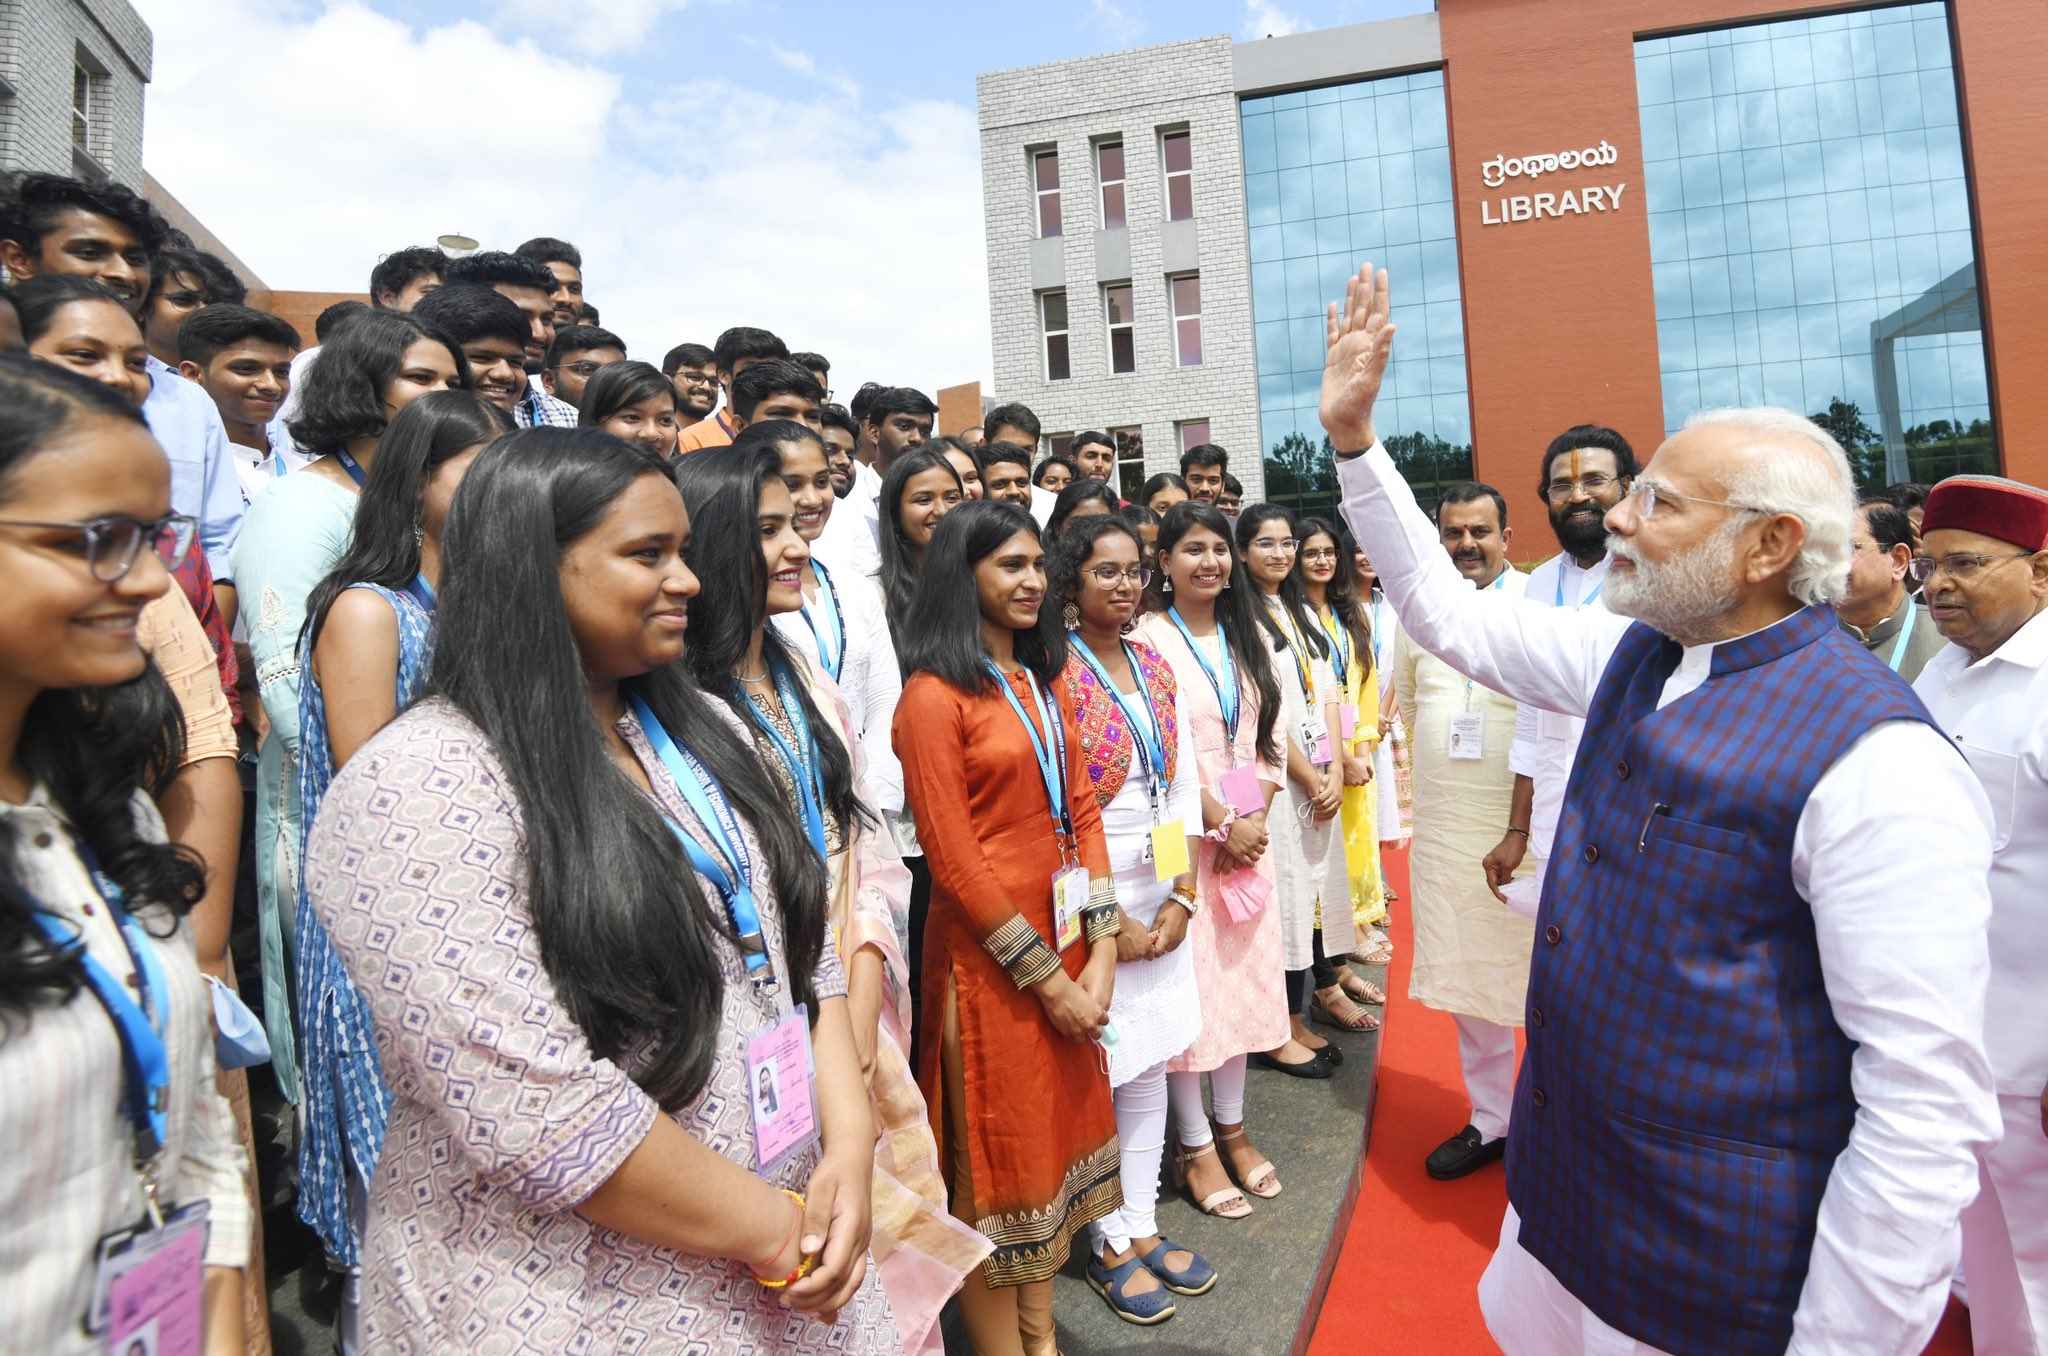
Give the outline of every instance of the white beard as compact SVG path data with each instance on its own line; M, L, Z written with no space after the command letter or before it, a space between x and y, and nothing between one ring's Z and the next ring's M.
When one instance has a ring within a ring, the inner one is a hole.
M1713 634L1712 624L1736 606L1740 597L1732 576L1735 547L1744 523L1736 517L1690 550L1664 563L1644 562L1627 541L1610 534L1606 547L1617 559L1629 561L1633 568L1610 572L1605 587L1605 602L1611 611L1639 620L1682 644L1698 644Z

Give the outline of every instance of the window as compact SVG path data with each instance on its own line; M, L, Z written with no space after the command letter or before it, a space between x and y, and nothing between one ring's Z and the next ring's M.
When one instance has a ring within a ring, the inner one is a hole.
M1433 505L1442 487L1471 478L1471 416L1443 76L1440 70L1351 82L1241 101L1241 122L1265 497L1293 508L1323 510L1334 504L1338 489L1317 409L1325 350L1324 306L1367 259L1416 280L1395 290L1393 316L1401 335L1374 413L1375 428L1423 504Z
M1643 172L1665 424L1674 429L1700 408L1776 404L1808 414L1842 443L1863 488L1999 469L1948 10L1941 3L1917 3L1636 42L1634 51L1643 141Z
M1138 501L1145 476L1142 426L1112 427L1107 430L1114 443L1116 460L1118 492L1123 499L1134 502Z
M1131 284L1124 283L1106 286L1103 290L1106 323L1108 328L1112 372L1116 374L1135 373L1136 367Z
M1057 150L1039 150L1031 154L1037 217L1038 231L1040 238L1057 238L1063 234L1058 158Z
M1166 178L1167 216L1169 220L1187 220L1194 216L1192 188L1191 133L1185 129L1166 133L1162 137L1162 157Z
M1066 380L1071 376L1070 368L1067 299L1065 291L1051 291L1040 295L1040 315L1044 346L1046 379L1051 381Z
M1192 274L1168 279L1173 321L1176 364L1183 367L1198 366L1202 363L1201 311L1199 275Z
M1050 455L1069 456L1074 436L1073 432L1046 434L1042 439L1040 451L1042 455Z
M1180 453L1184 453L1194 447L1211 442L1210 421L1205 418L1179 421L1176 425Z
M71 124L72 143L78 150L90 150L94 87L93 75L83 64L74 64Z
M1097 170L1100 189L1101 221L1103 230L1122 229L1126 226L1125 207L1125 180L1124 147L1120 141L1101 143L1096 150Z

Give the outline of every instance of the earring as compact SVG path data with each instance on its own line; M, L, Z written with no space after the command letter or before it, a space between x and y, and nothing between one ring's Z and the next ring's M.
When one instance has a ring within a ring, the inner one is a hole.
M1170 574L1162 572L1160 576L1160 590L1162 594L1172 592L1172 586Z
M1063 626L1070 631L1077 629L1080 621L1080 616L1076 604L1070 601L1064 605L1061 616Z
M1121 624L1120 628L1120 634L1127 636L1134 631L1137 623L1134 617Z
M424 538L424 531L423 522L416 520L414 527L414 531L416 550L423 550Z

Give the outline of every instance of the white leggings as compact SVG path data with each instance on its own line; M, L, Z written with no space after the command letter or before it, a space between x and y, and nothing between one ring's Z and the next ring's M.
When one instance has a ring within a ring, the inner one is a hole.
M1160 1169L1165 1147L1169 1101L1166 1066L1163 1061L1116 1088L1113 1095L1121 1153L1120 1173L1124 1204L1095 1224L1094 1245L1096 1253L1126 1251L1134 1239L1157 1235L1156 1208Z
M1167 1075L1172 1109L1180 1143L1188 1149L1199 1148L1213 1142L1210 1120L1204 1112L1201 1090L1201 1073L1177 1072ZM1214 1121L1219 1124L1232 1125L1242 1123L1247 1078L1248 1056L1238 1055L1209 1072Z

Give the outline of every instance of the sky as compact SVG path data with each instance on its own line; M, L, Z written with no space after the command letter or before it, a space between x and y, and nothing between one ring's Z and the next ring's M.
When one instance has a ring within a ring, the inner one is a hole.
M1215 33L1250 39L1429 10L1431 0L1043 0L1017 5L791 0L500 0L487 14L440 0L132 0L155 34L154 72L145 110L145 166L274 289L360 291L380 255L454 231L506 250L536 234L570 239L584 253L586 295L635 356L653 361L685 339L708 344L728 325L756 324L833 361L833 387L843 401L864 379L935 389L991 376L975 74Z

